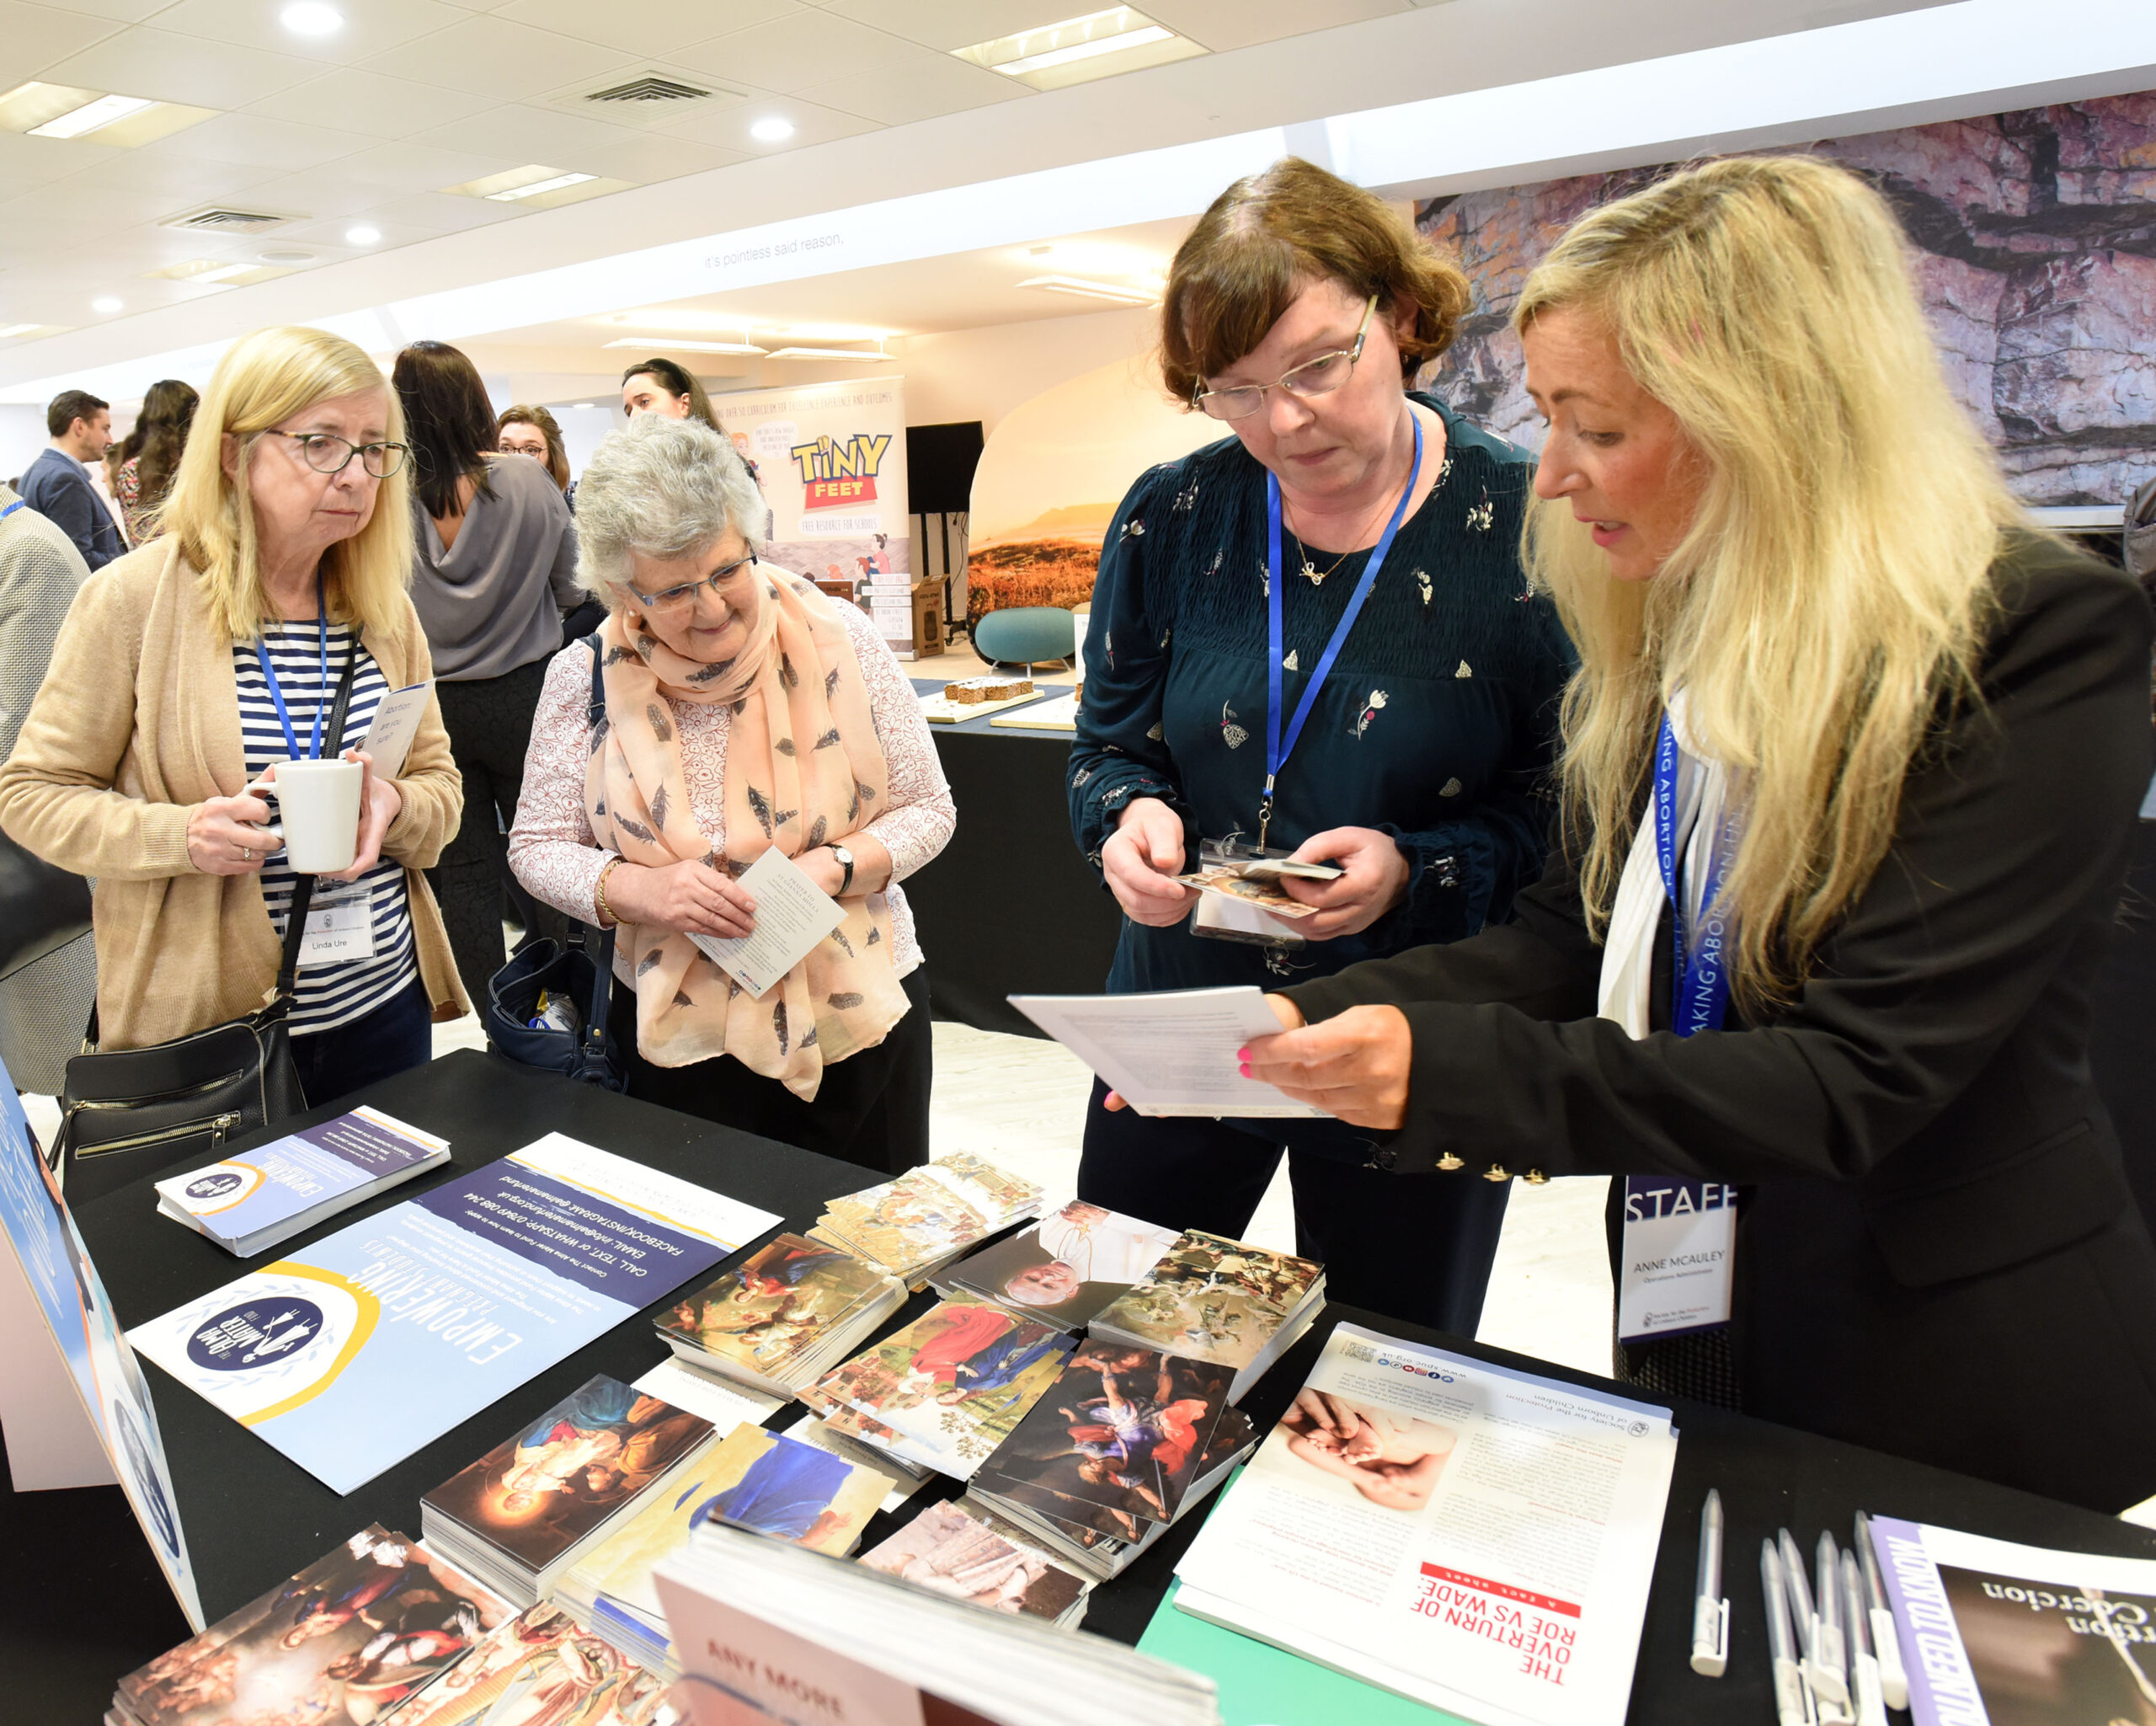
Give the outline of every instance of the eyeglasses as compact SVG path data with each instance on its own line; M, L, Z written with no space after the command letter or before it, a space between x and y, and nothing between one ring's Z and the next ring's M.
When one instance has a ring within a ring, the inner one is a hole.
M1200 383L1193 388L1192 403L1215 419L1233 420L1247 417L1261 410L1267 389L1278 387L1298 397L1310 398L1329 393L1342 387L1348 380L1364 346L1369 326L1379 297L1374 293L1369 298L1351 346L1315 356L1284 373L1272 385L1248 385L1216 390Z
M272 428L270 434L293 440L307 465L315 472L333 475L341 473L355 456L360 459L366 473L378 479L389 478L400 471L410 452L407 445L385 441L356 445L341 437L325 433L295 434Z
M717 591L721 585L745 569L753 570L758 563L753 553L744 558L723 566L703 579L665 589L654 595L647 596L630 586L627 589L647 610L656 612L675 610L694 601L703 588L709 587Z

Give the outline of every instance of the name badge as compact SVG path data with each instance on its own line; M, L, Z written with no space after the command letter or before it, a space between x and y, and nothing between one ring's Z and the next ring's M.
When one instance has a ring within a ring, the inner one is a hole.
M1202 893L1190 922L1191 932L1199 937L1268 946L1300 947L1305 939L1282 920L1273 916L1258 906L1219 894Z
M355 883L343 891L325 896L319 892L311 904L300 951L302 965L315 965L372 959L376 953L371 892L361 884Z
M1717 1328L1727 1323L1731 1312L1737 1189L1726 1184L1671 1178L1626 1177L1616 1326L1620 1341L1629 1344Z

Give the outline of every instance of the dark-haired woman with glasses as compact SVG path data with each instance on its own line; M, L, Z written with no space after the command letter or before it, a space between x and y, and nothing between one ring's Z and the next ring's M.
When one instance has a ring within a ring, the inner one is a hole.
M392 372L415 454L411 510L415 553L412 594L431 645L443 717L464 786L468 815L431 876L467 991L478 1002L505 958L503 925L509 875L504 834L515 811L533 713L548 660L563 645L563 615L580 602L572 517L559 488L541 464L498 452L495 414L474 366L458 349L420 340L400 351ZM517 906L529 933L560 937L568 926L547 908Z
M264 800L247 788L289 760L347 756L365 763L358 852L350 869L317 879L291 1023L292 1049L308 1100L316 1104L430 1058L430 1023L468 1010L425 875L458 826L463 798L437 709L430 702L403 765L392 778L357 750L384 695L432 676L427 641L409 597L408 452L398 403L372 361L347 339L319 330L283 327L249 335L226 352L204 397L163 514L163 536L109 564L76 599L0 783L0 820L16 840L61 866L94 878L99 1046L132 1049L198 1031L256 1010L274 986L294 886ZM347 662L354 676L343 735L320 735Z
M1543 794L1567 649L1546 602L1528 594L1517 555L1532 458L1406 385L1449 345L1469 302L1466 280L1376 196L1292 158L1230 188L1197 223L1176 254L1162 309L1162 364L1169 393L1234 435L1139 478L1108 530L1093 598L1083 703L1067 778L1075 836L1126 914L1107 987L1114 993L1249 984L1267 990L1506 920L1514 891L1539 875L1551 809ZM1336 1123L1142 1119L1097 1083L1086 1125L1079 1197L1164 1226L1241 1235L1287 1148L1300 1252L1326 1262L1337 1299L1466 1335L1475 1332L1506 1203L1504 1185L1386 1174L1369 1139ZM1208 845L1257 847L1339 868L1337 878L1284 882L1307 914L1289 918L1181 885Z
M547 672L510 858L526 890L568 915L618 928L611 1031L627 1055L630 1094L892 1174L926 1160L931 1053L926 971L900 881L942 851L956 824L953 804L925 719L901 668L865 614L755 556L744 530L761 503L734 448L706 425L648 414L603 441L582 474L577 521L584 576L611 613L586 647L563 651ZM772 848L790 858L845 913L839 927L760 996L739 988L696 944L752 932L757 906L737 878ZM606 724L588 724L595 652L604 679Z

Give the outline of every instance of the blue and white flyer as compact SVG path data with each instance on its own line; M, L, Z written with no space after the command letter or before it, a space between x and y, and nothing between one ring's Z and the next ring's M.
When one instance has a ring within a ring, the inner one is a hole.
M504 1159L460 1175L192 1301L129 1333L140 1352L340 1494L350 1492L722 1259L781 1218L555 1133Z
M204 1622L156 1416L139 1365L119 1332L104 1287L52 1178L37 1153L14 1086L0 1066L0 1228L3 1228L132 1510L189 1623L199 1632Z
M339 1117L156 1184L161 1210L242 1257L267 1249L328 1216L435 1167L449 1157L448 1141L364 1105Z

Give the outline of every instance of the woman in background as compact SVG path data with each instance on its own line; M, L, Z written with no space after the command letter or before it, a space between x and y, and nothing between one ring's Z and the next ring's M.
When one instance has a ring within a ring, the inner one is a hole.
M411 505L415 554L412 599L429 633L444 723L465 788L465 820L431 874L464 986L475 1001L484 1001L489 980L505 961L503 926L508 877L504 829L515 818L534 711L548 659L563 645L563 613L579 603L574 521L552 476L536 462L497 454L495 417L476 368L457 349L424 340L400 352L392 373L417 461ZM526 932L562 938L568 927L553 911L536 906Z
M661 356L635 363L622 374L622 406L626 417L632 419L644 413L655 413L665 418L696 419L724 435L703 385L678 362Z
M198 392L182 380L167 379L152 384L136 423L126 439L115 446L120 457L113 478L114 495L121 508L131 545L140 546L157 535L157 516L173 481L199 402Z
M573 486L569 463L561 430L551 412L542 406L516 404L501 412L496 425L496 448L500 454L524 456L541 462L573 506Z

